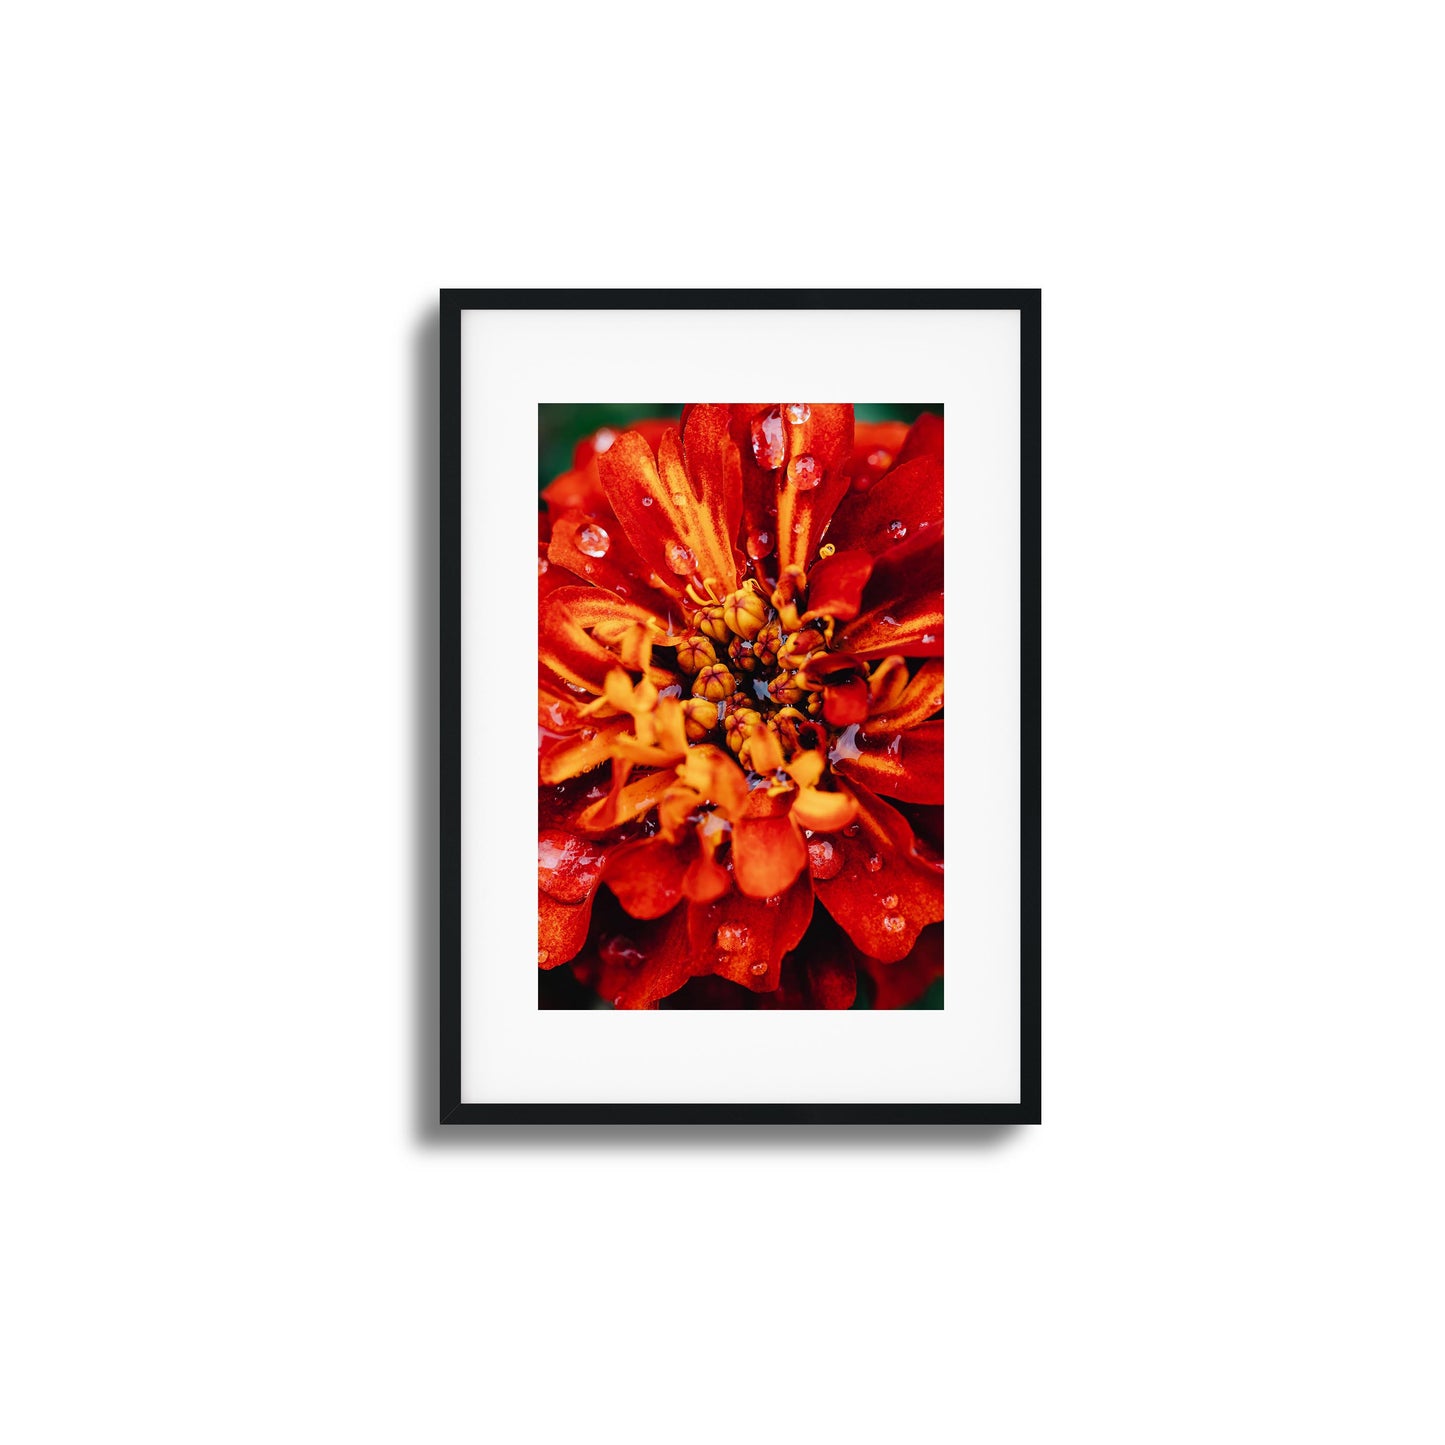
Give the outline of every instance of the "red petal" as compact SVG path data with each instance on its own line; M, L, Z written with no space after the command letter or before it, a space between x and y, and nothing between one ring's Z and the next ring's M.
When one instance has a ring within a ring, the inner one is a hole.
M688 868L688 851L660 837L649 837L620 845L609 854L602 877L629 915L641 919L657 918L669 911L681 899L683 880Z
M548 563L567 569L573 574L620 597L637 603L660 617L665 616L676 594L665 589L655 589L647 584L648 569L622 533L621 527L608 509L605 520L597 521L580 511L569 511L556 519L548 549ZM589 527L602 530L606 538L606 549L602 556L593 556L578 545L578 533Z
M842 622L854 618L860 609L863 590L873 570L873 557L864 550L841 551L817 563L808 574L807 611L803 615L804 621L820 616L830 616Z
M865 954L886 961L901 959L911 950L923 926L943 918L943 880L941 866L924 861L914 851L912 830L901 814L862 785L847 784L859 801L859 832L851 837L848 830L829 836L834 848L843 851L843 866L831 879L813 879L819 900Z
M700 852L688 868L683 880L683 892L690 901L697 903L709 903L726 894L731 889L731 878L727 871L704 852Z
M740 464L736 447L727 431L727 411L722 408L698 406L690 411L686 425L688 453L697 475L690 479L683 460L683 444L674 430L663 433L656 459L644 438L630 431L617 439L598 461L606 495L630 542L657 581L650 584L679 596L688 577L712 578L724 592L736 588L736 566L731 542L741 508Z
M924 412L915 421L898 451L894 466L901 466L918 457L930 457L942 465L944 461L944 419L935 414Z
M709 972L708 964L695 962L689 939L686 909L678 908L653 923L639 922L629 929L627 937L605 939L600 950L602 961L596 988L601 995L619 1009L641 1009L655 1007L657 1000L675 992L695 974Z
M796 949L783 960L780 984L776 992L761 995L758 1000L759 1007L773 1009L848 1009L855 1001L857 982L855 960L856 952L843 932L826 912L816 910L808 930Z
M842 683L829 685L824 688L824 717L834 726L843 727L862 722L868 715L868 692L867 685L863 678L855 676Z
M783 415L787 441L786 464L777 474L777 552L780 569L794 564L805 567L816 554L824 531L841 499L848 493L851 483L847 468L853 445L853 409L851 405L811 404L808 419L800 424L788 419L785 407ZM822 479L812 489L804 490L788 479L787 467L804 455L813 458L814 475Z
M891 964L864 956L859 958L859 964L869 975L875 984L874 1009L896 1009L914 1002L924 994L933 981L944 973L943 937L944 925L940 923L929 926L920 933L917 944L907 957Z
M538 961L540 967L550 969L570 960L578 953L587 937L594 893L588 893L579 903L563 903L539 888L538 893Z
M925 529L943 526L943 466L932 458L922 457L895 467L865 493L855 493L837 509L828 539L840 548L861 549L873 555L881 554Z
M792 794L769 799L765 789L759 788L749 794L742 817L735 818L732 834L732 858L738 889L753 898L765 898L780 893L791 885L806 865L808 856L801 830L789 816Z
M839 775L862 783L877 793L908 802L934 805L943 804L944 726L941 722L923 724L895 736L886 748L864 748L856 756L839 761L835 766Z
M943 597L940 591L905 601L876 607L848 624L835 640L836 646L864 659L880 658L894 653L912 657L944 655Z
M596 768L608 759L613 742L631 729L632 719L624 717L601 722L574 732L561 734L539 729L542 734L539 744L539 782L550 785L560 783Z
M592 803L577 817L577 826L588 833L603 833L643 815L655 806L665 791L676 783L675 773L670 769L664 769L630 782L624 782L628 775L629 764L614 764L613 784L607 796Z
M540 660L560 678L601 695L608 672L619 665L617 655L590 636L587 629L603 623L634 622L649 627L655 619L654 612L594 587L563 588L551 592L540 604L538 642ZM649 674L660 686L671 680L670 675L654 667Z
M696 958L709 960L713 972L758 992L778 988L782 956L802 940L813 913L813 893L810 879L804 875L777 893L775 904L734 893L710 904L692 904L688 908L690 941ZM766 963L766 971L757 975L752 970L757 963Z
M917 727L944 706L944 665L941 659L929 659L898 695L880 699L887 704L870 712L865 729L869 738L880 737Z

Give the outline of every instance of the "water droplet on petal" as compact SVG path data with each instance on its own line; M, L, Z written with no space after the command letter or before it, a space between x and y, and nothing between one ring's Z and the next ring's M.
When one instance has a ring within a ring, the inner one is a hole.
M674 505L680 508L684 507L687 503L688 499L685 493L679 491L672 494L672 500Z
M766 962L760 961L752 963L749 967L749 971L753 976L762 977L768 972L768 966Z
M589 576L593 574L595 570L594 565L590 562L584 564L584 573Z
M808 849L812 875L817 879L827 880L837 876L843 866L842 852L830 839L822 838L809 842Z
M929 633L924 633L921 638L922 645L932 645L936 640L935 634Z
M801 522L796 522L792 528L792 533L795 535L801 535L803 530L803 526Z
M869 872L875 873L881 870L884 865L882 857L876 853L870 853L865 860L865 866Z
M896 934L902 932L906 926L904 918L897 914L889 914L883 918L882 925L887 932Z
M540 577L547 572L549 564L547 559L538 557L538 576Z
M782 417L776 408L751 422L752 446L757 464L764 469L773 470L781 466L786 454L786 445Z
M861 830L861 825L856 821L847 825L843 831L845 836L850 837L854 837L858 836Z
M790 403L785 406L785 413L789 422L800 425L808 421L811 411L809 404L803 403Z
M821 480L821 470L812 454L805 453L794 457L788 464L787 473L789 479L801 490L810 490L816 487Z
M696 567L696 557L688 547L680 542L673 540L666 544L665 553L667 564L675 574L684 575L692 573Z
M623 1002L624 996L620 993L612 1000L614 1008L621 1008Z
M645 507L652 507L654 500L651 496L644 496L641 500L642 505Z
M548 949L539 948L537 956L539 966L545 965L550 956Z
M766 530L760 530L749 534L746 544L746 549L750 557L755 560L759 560L767 556L771 552L773 539L771 533Z
M644 959L644 954L632 939L624 935L617 935L603 940L599 946L599 952L605 964L614 966L619 964L631 967L640 964Z
M597 882L606 855L587 840L560 829L546 829L538 835L538 886L560 902L577 904L587 897Z
M891 464L893 457L891 453L885 449L879 448L869 453L867 460L868 466L881 469Z
M895 519L889 522L886 530L889 537L895 543L903 541L907 535L907 525L901 520Z
M897 908L899 899L896 894L888 894L883 897L882 904L885 909L890 910Z
M716 942L719 949L729 953L741 951L747 946L750 940L750 933L746 926L737 924L725 923L718 928L716 934Z
M610 538L605 529L594 523L588 523L578 530L575 540L580 551L591 557L599 558L605 555L610 546Z
M776 908L780 906L781 899L781 895L777 894L766 897L765 901L765 906L771 908Z

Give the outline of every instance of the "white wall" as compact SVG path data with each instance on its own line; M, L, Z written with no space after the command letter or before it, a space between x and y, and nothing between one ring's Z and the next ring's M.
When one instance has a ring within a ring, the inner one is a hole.
M1157 7L804 7L507 9L137 6L31 7L6 18L0 559L3 1190L0 1425L8 1439L659 1441L1407 1440L1439 1437L1440 1134L1441 590L1439 92L1422 8ZM1045 1127L1021 1133L437 1135L430 1127L432 573L430 307L440 284L1040 284L1045 288L1046 648Z

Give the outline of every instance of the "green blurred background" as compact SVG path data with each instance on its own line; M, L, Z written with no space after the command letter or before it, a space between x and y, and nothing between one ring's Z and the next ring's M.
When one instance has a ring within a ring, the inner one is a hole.
M605 426L623 430L636 421L648 418L680 417L683 403L539 403L538 472L539 490L571 467L573 450L579 440ZM942 415L943 403L918 403L910 404L855 404L855 419L862 422L913 421L924 410ZM911 1008L940 1009L944 1006L944 978L939 978ZM555 978L554 984L559 990L571 982L569 970L552 970L555 975L569 974L567 979ZM586 991L584 1004L581 996L573 1006L603 1006ZM863 983L854 1007L867 1008L869 1003Z
M587 403L539 404L538 485L539 489L570 468L574 446L579 440L604 426L621 430L643 418L680 417L683 403L643 403L621 404ZM854 406L857 421L872 422L895 421L912 422L922 411L943 412L942 403L918 403L914 404L861 404Z

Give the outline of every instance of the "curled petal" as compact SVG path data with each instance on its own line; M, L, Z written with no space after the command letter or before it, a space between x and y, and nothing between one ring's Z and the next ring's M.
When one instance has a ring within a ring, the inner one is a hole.
M657 804L662 795L676 780L671 770L663 770L624 784L621 780L626 778L629 764L617 762L614 766L614 784L607 796L598 800L582 812L578 819L578 826L589 833L605 832L644 814Z
M839 622L853 619L859 612L864 588L873 571L873 558L867 550L854 549L839 552L816 563L808 574L807 600L808 609L802 616L803 622L822 616L830 616Z
M915 852L912 829L899 812L856 781L846 785L859 800L858 833L850 836L848 831L832 835L830 843L843 854L843 866L830 878L813 878L819 900L864 954L886 962L898 961L910 952L923 926L943 919L943 881L941 865L926 861Z
M883 714L897 707L907 689L910 680L906 660L901 656L894 654L881 660L869 679L869 716Z
M875 792L904 802L939 805L944 803L943 782L944 726L942 722L928 722L895 735L886 748L862 748L856 755L839 761L836 766L839 775L865 784Z
M734 819L732 839L732 859L738 888L749 897L767 898L788 888L803 870L808 858L801 828L788 814L793 799L789 793L771 797L766 789L758 789L748 795L744 816Z
M576 732L564 734L552 734L544 732L539 747L539 781L544 784L553 785L581 775L599 766L611 756L613 748L627 733L630 724L628 719L622 718Z
M677 775L703 799L716 805L733 818L740 813L748 796L747 778L732 757L714 745L690 747L684 760L677 770Z
M551 592L539 605L539 656L557 677L601 695L608 672L618 666L616 655L591 637L589 629L610 622L628 621L647 626L655 619L649 610L592 587L562 587ZM648 669L648 676L663 685L671 680L670 675L659 669Z
M691 904L688 910L690 940L698 959L709 959L714 973L759 993L778 988L782 956L798 945L807 931L813 911L813 889L806 874L766 897L751 898L734 893L708 904ZM758 963L767 965L763 972L753 972Z
M842 829L855 819L858 809L856 799L848 792L825 792L812 787L804 787L799 790L794 800L791 817L801 826L814 831L832 832Z
M688 851L660 836L642 839L620 845L609 853L602 876L629 915L642 919L658 918L671 909L682 896L683 882L689 863Z
M845 727L864 720L868 713L868 695L866 682L860 677L852 677L841 683L828 685L824 689L824 715L828 722L839 727Z
M915 728L944 706L944 663L940 657L928 660L900 692L885 697L880 695L875 702L870 695L870 710L864 730L870 738Z

